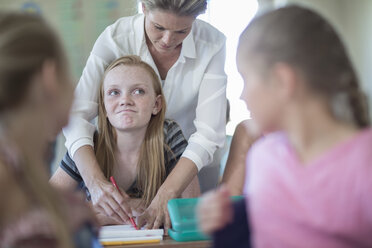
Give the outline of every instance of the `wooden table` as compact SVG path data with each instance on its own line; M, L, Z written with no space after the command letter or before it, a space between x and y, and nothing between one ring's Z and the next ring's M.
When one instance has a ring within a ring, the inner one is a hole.
M177 248L210 248L211 246L211 241L196 241L182 242L178 242L174 240L169 237L165 237L162 241L158 243L144 244L129 245L109 246L104 246L107 248L133 248L131 247L140 248L152 247Z

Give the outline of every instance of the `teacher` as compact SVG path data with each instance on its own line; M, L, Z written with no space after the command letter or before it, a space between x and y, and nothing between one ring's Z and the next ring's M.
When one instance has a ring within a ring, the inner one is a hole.
M95 130L93 119L97 116L99 87L106 67L114 60L125 55L137 55L153 67L161 80L164 93L168 106L166 117L177 121L181 127L189 143L178 163L162 185L153 200L145 211L137 220L140 226L144 225L148 228L159 228L162 224L166 230L170 227L170 222L167 207L168 200L179 196L197 174L200 169L212 162L214 152L224 144L225 136L226 94L226 75L224 71L225 55L225 36L211 25L195 18L201 13L206 12L207 0L142 0L143 14L122 18L106 28L97 40L88 59L81 78L75 91L75 99L69 124L63 131L66 138L66 146L91 194L92 202L95 208L110 216L120 218L125 221L131 216L131 212L125 200L105 178L95 157L93 147L93 134Z

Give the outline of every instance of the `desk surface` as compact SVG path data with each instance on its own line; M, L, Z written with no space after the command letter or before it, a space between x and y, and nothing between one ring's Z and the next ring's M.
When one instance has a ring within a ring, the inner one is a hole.
M135 248L156 247L161 248L159 247L170 248L210 248L211 246L211 241L198 241L182 242L178 242L174 240L169 237L165 237L160 243L143 244L129 245L109 246L104 246L107 248L129 248L133 247Z

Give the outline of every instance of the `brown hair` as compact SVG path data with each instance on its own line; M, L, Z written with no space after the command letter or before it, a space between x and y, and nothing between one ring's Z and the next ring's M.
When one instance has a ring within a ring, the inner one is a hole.
M52 29L39 17L27 14L0 12L0 114L3 114L21 106L27 98L32 83L37 83L32 80L33 76L40 71L44 62L50 59L55 61L58 67L59 73L62 73L66 65L66 60L59 40ZM65 218L62 212L61 201L57 198L56 194L52 189L47 180L46 173L42 173L36 168L40 168L39 161L35 161L32 155L24 151L21 151L22 161L22 170L26 176L22 178L24 187L27 187L27 194L30 195L30 203L34 205L34 201L47 211L52 219L51 223L55 228L55 234L59 243L59 247L71 247L72 242ZM5 125L1 119L1 124Z
M66 60L62 51L60 41L48 25L38 17L32 15L12 13L13 14L0 13L0 59L0 111L14 107L21 103L24 98L23 96L27 94L32 76L41 69L43 62L49 59L55 59L61 73L65 68Z
M244 56L249 57L252 62L264 70L268 69L277 62L285 62L297 69L304 77L307 83L308 88L317 93L322 95L329 100L329 106L334 117L343 121L354 123L361 128L370 125L368 110L367 99L360 87L357 77L345 48L341 40L332 26L323 18L318 14L311 10L296 6L289 6L266 13L254 19L243 32L240 38L239 46Z
M142 199L146 205L150 204L164 180L166 175L165 171L164 152L164 137L163 128L165 116L166 106L165 100L159 79L152 67L143 61L137 56L124 56L111 63L105 71L101 84L101 89L99 95L98 130L97 144L95 148L96 157L107 179L112 175L113 165L116 165L115 152L117 148L116 132L106 116L106 112L104 104L104 80L108 72L119 65L132 66L137 66L146 70L151 76L156 97L161 96L162 107L159 113L152 115L147 128L144 140L141 147L137 168L137 185L139 189L143 194Z
M173 13L177 14L181 16L192 16L196 17L200 14L204 13L206 9L207 5L207 0L141 0L141 1L145 6L150 11L158 9L165 11L169 11Z

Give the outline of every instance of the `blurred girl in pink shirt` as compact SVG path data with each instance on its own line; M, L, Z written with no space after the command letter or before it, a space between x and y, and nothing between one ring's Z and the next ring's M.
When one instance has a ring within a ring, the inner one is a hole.
M251 232L251 242L254 247L372 247L372 136L366 98L361 89L356 75L341 39L327 21L313 11L298 6L290 6L267 13L253 20L241 35L237 55L238 68L245 82L242 96L255 121L262 132L270 133L256 142L248 154L245 184L244 188L248 220ZM226 226L233 220L232 206L227 189L221 189L206 195L199 206L200 226L206 233L212 233Z

